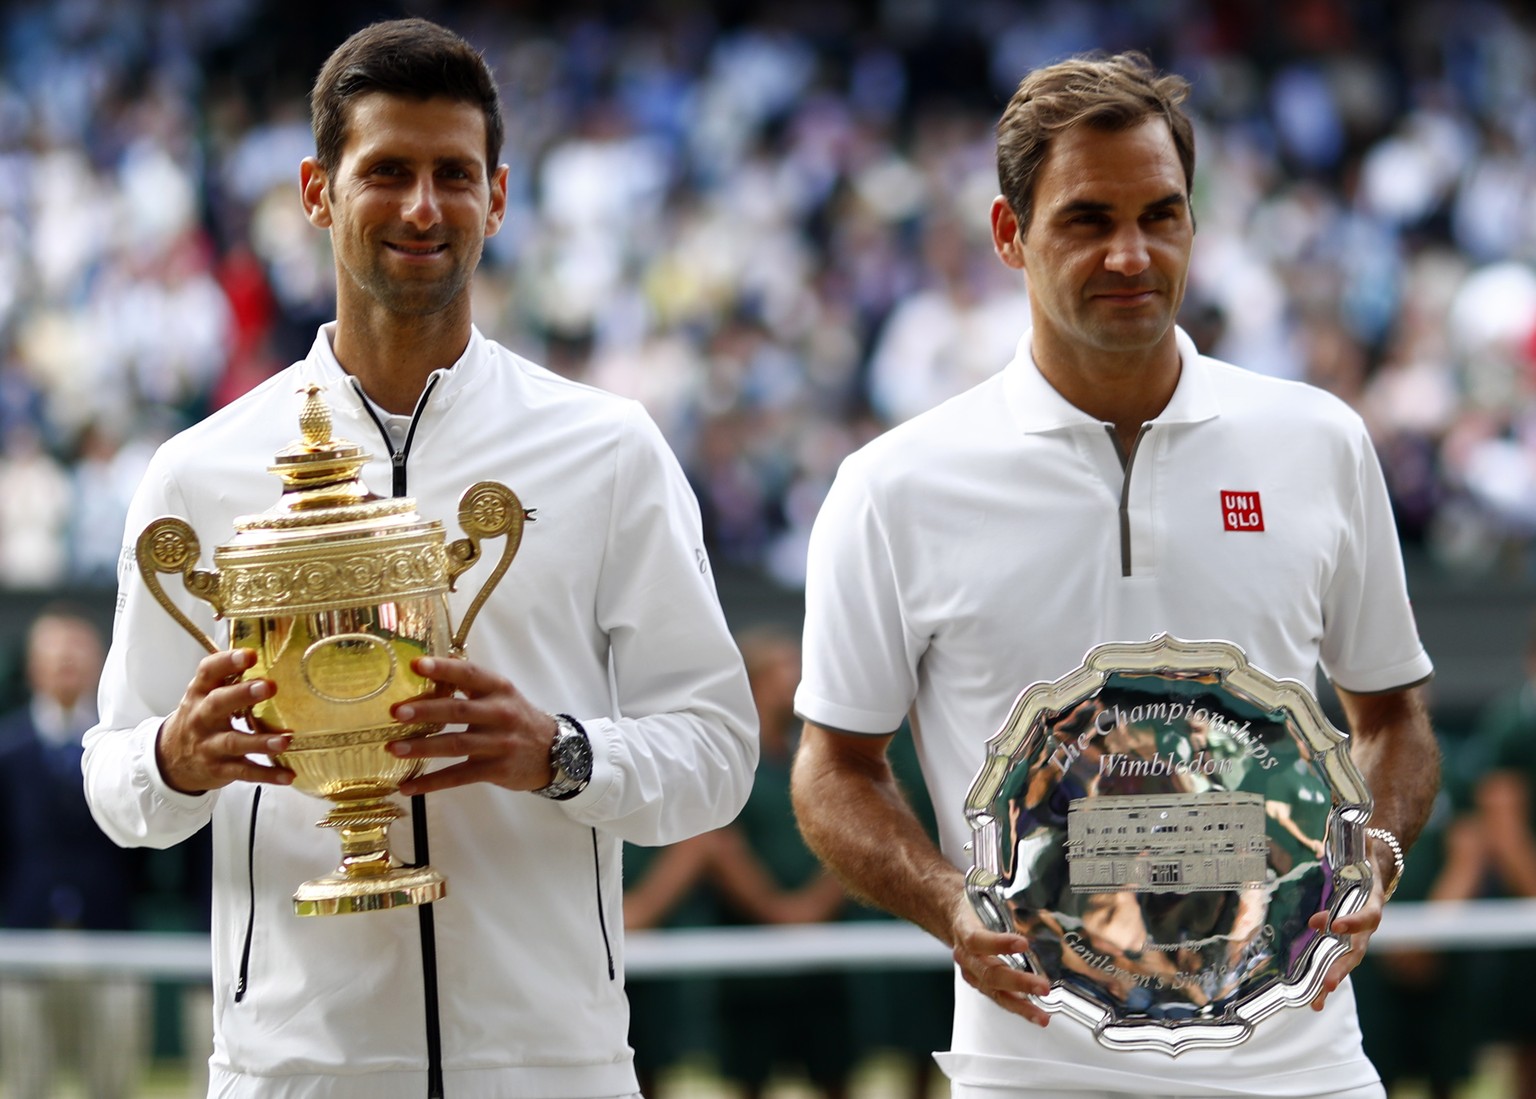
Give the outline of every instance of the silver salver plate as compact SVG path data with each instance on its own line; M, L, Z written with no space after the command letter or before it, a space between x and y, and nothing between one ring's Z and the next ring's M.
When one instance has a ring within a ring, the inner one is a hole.
M967 895L989 929L1024 934L1031 948L1006 960L1053 982L1039 1004L1091 1027L1099 1043L1114 1049L1150 1049L1176 1056L1187 1049L1236 1046L1273 1012L1312 1000L1330 964L1349 948L1343 937L1309 928L1310 916L1325 910L1331 919L1359 910L1369 897L1371 878L1363 831L1371 810L1370 795L1348 752L1347 737L1329 722L1311 691L1297 681L1275 679L1249 664L1241 648L1227 641L1186 641L1164 634L1143 643L1103 644L1091 650L1079 668L1058 680L1028 686L988 745L987 757L966 801L974 862L967 876Z

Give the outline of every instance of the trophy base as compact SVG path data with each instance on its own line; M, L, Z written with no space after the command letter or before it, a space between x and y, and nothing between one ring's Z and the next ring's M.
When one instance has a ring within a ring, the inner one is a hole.
M293 896L294 912L300 916L334 915L383 910L431 903L446 896L446 879L430 867L401 867L375 875L350 875L339 872L303 883Z

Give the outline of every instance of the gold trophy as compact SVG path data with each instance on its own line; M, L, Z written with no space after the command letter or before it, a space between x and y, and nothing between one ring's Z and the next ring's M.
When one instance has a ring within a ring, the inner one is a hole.
M156 601L211 653L216 644L166 596L157 573L181 573L186 589L230 622L230 648L251 648L258 658L246 676L270 679L278 690L249 711L250 726L263 733L291 733L290 747L274 759L294 772L296 788L334 803L318 826L340 830L343 861L335 872L302 884L293 897L298 915L323 915L377 910L431 902L446 895L446 879L428 865L406 866L389 851L388 828L404 812L392 798L400 783L420 773L422 761L397 758L386 749L391 741L437 733L441 724L394 722L391 707L408 699L442 692L438 684L413 672L412 661L421 656L461 656L470 626L518 550L525 520L532 520L510 488L485 480L465 490L457 518L467 537L445 544L443 523L418 516L414 499L378 497L358 477L370 455L355 443L331 439L331 415L318 386L309 386L299 418L303 438L278 452L269 470L284 483L280 500L265 513L235 519L235 536L214 551L214 570L197 569L200 542L186 520L169 515L150 522L135 543L139 569ZM481 556L481 539L506 536L500 559L452 633L446 593Z

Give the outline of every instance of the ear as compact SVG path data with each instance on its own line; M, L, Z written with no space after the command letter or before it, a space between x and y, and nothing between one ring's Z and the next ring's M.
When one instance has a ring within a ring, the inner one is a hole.
M508 198L508 188L509 166L503 163L495 171L490 180L490 201L484 233L486 237L494 236L499 230L504 222Z
M315 157L306 157L301 161L300 170L301 200L307 219L317 228L329 228L332 224L326 173Z
M991 226L994 249L1000 260L1008 267L1020 270L1024 269L1023 240L1022 229L1012 208L1002 196L996 196L993 201L991 209Z

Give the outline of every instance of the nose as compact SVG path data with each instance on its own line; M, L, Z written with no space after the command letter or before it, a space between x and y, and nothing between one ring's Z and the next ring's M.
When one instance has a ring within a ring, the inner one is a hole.
M1121 275L1138 275L1149 267L1149 254L1144 233L1139 225L1132 224L1120 228L1111 238L1105 260L1105 269Z
M402 217L405 222L419 229L428 229L436 225L441 219L441 207L436 191L435 181L429 173L418 178L405 197L402 210Z

